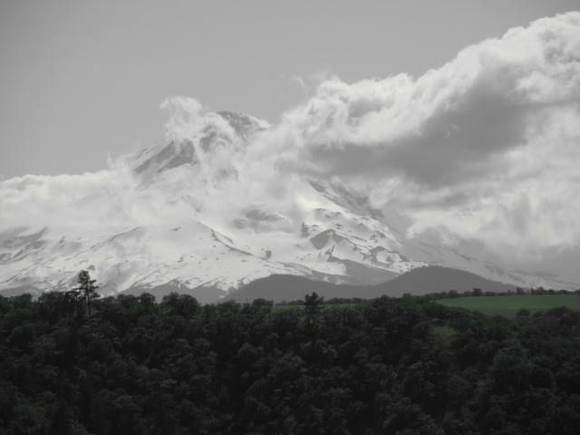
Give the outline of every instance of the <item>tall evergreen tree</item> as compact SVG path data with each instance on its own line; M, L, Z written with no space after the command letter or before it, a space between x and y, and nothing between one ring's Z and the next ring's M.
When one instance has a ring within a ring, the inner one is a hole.
M81 300L86 314L89 319L91 315L91 302L99 297L99 295L96 291L97 287L95 279L91 279L89 272L83 269L78 275L78 281L79 286L73 289L74 294Z

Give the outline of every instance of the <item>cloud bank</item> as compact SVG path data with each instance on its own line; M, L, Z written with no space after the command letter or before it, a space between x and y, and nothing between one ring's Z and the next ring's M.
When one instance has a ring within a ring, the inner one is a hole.
M314 95L305 104L285 114L280 128L290 131L297 151L296 157L285 162L286 167L320 176L337 177L370 190L376 205L404 210L413 217L412 235L437 226L459 236L478 239L502 251L507 245L534 253L548 248L577 246L580 239L580 226L576 220L580 207L575 199L580 192L577 164L580 158L580 12L574 12L536 21L525 28L513 28L500 38L487 40L464 49L450 62L417 78L402 74L380 80L364 80L350 85L337 78L321 83Z
M287 111L278 123L252 136L248 143L238 143L231 125L190 98L173 98L163 105L173 112L167 126L168 141L191 141L203 171L168 171L158 185L144 189L131 173L129 158L118 161L107 170L90 174L54 177L26 176L3 181L0 187L0 228L32 224L124 225L163 222L169 216L190 219L192 208L199 215L219 220L224 227L230 224L229 217L241 215L256 204L276 215L288 230L297 227L306 208L319 205L309 192L307 178L332 179L368 196L375 207L405 216L409 238L435 232L450 244L464 240L477 242L509 261L531 261L568 250L578 251L580 243L580 200L580 173L577 168L580 157L580 11L537 20L528 26L510 29L505 35L463 49L453 60L416 78L405 74L347 84L337 77L323 80L304 103ZM199 138L210 129L222 134L224 146L210 151L199 145ZM224 172L234 173L235 177L217 177Z

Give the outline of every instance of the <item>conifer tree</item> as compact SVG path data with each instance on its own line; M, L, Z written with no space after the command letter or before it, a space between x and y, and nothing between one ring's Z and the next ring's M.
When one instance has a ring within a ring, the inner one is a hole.
M317 318L322 306L324 299L315 292L305 295L304 304L304 308L306 324L308 328L312 328L315 324Z
M91 278L89 272L83 269L78 275L78 281L79 286L72 291L79 297L82 302L84 306L87 317L90 318L91 314L91 301L98 298L99 294L95 290L99 287L95 284L96 280Z

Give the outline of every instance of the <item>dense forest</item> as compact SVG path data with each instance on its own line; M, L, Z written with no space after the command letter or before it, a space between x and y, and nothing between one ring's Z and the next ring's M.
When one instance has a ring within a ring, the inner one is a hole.
M246 305L233 302L201 306L192 296L171 294L158 303L151 295L96 298L48 292L35 301L28 295L0 299L0 432L4 434L434 434L576 434L580 425L580 314L563 308L531 315L523 312L514 319L494 318L442 306L426 298L408 297L400 299L380 298L357 304L327 304L315 295L309 296L299 305L278 306L262 299Z

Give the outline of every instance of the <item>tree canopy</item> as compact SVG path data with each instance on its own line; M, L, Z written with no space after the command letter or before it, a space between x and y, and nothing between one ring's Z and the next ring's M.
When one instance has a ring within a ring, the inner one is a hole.
M580 314L562 308L538 314L523 313L512 320L489 317L453 309L414 297L397 300L383 297L366 303L327 304L313 295L301 305L279 307L261 299L245 305L232 302L202 306L191 296L171 294L158 303L150 294L91 299L91 316L69 316L67 295L48 292L35 301L28 295L0 299L0 427L5 434L452 434L574 434L580 425Z

